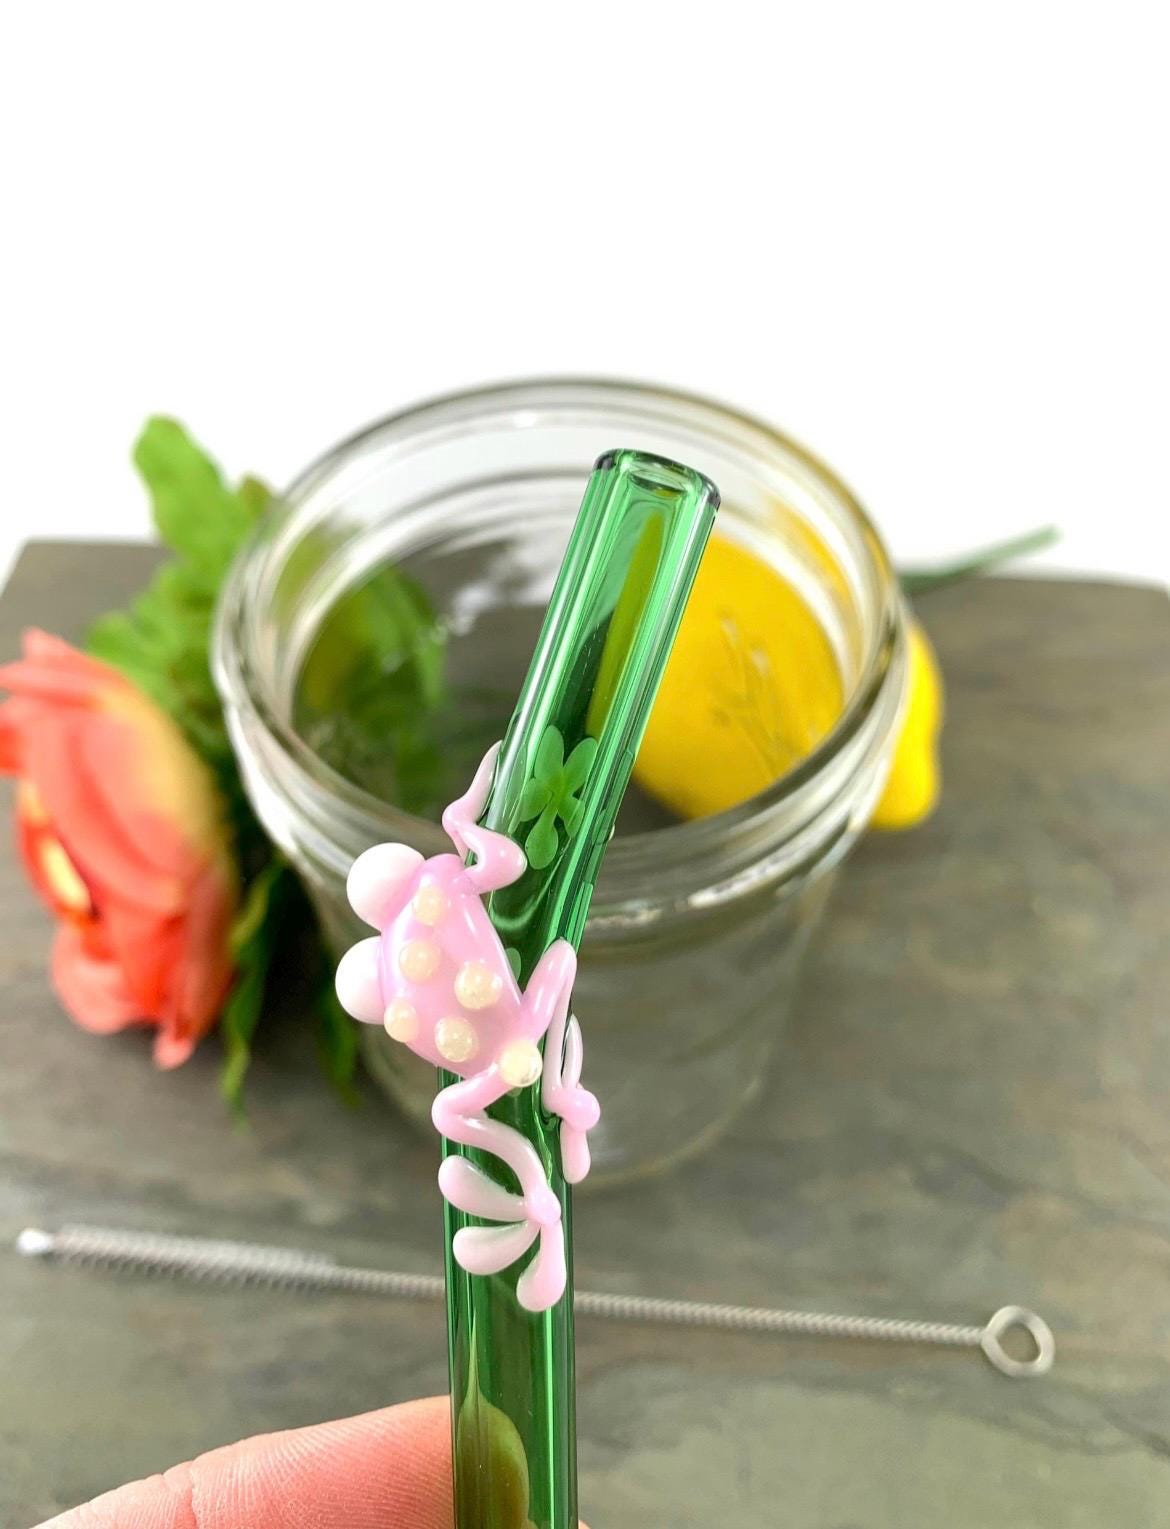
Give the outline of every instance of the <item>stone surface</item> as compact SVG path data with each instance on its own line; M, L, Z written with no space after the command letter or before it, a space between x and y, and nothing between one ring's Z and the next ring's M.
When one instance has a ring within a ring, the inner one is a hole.
M1170 601L1152 589L988 580L933 595L921 604L950 684L944 805L930 825L905 837L870 837L850 863L808 963L801 1001L758 1127L737 1126L709 1156L660 1181L579 1199L578 1280L593 1288L973 1323L1009 1300L1035 1306L1057 1330L1058 1366L1047 1380L1010 1383L970 1354L803 1339L780 1340L579 1323L582 1503L593 1524L858 1529L942 1524L1043 1529L1170 1525L1170 902ZM250 1125L231 1127L216 1093L214 1044L175 1074L155 1074L141 1034L98 1041L69 1026L45 985L48 924L7 853L0 862L4 1015L0 1036L0 1521L17 1529L104 1488L248 1432L299 1424L445 1388L442 1311L352 1297L221 1289L29 1264L2 1250L22 1225L73 1221L279 1242L391 1268L437 1269L439 1220L431 1151L372 1093L351 1113L319 1081L310 1031L291 997L266 1022L250 1087ZM32 620L69 634L140 583L153 555L144 548L30 546L0 604L0 654Z

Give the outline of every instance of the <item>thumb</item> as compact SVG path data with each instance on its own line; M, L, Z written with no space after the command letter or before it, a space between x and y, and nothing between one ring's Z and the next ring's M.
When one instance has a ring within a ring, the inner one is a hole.
M127 1485L52 1519L40 1529L221 1529L284 1529L312 1525L314 1529L452 1529L450 1414L447 1398L431 1398L323 1425L248 1439L211 1452L150 1479Z

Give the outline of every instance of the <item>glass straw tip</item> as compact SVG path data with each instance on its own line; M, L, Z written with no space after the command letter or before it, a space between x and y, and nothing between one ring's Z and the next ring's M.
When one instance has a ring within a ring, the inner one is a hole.
M696 494L709 500L713 511L720 505L720 493L714 482L702 472L663 455L633 448L612 448L600 454L594 465L593 472L615 471L632 477L642 486L652 491L668 491L681 494Z

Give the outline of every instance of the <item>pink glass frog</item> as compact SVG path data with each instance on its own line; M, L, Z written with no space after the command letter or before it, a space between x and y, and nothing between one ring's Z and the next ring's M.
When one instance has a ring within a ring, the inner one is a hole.
M513 1263L540 1238L537 1254L517 1282L518 1299L530 1311L546 1310L560 1298L567 1278L560 1205L534 1147L516 1129L487 1117L486 1110L511 1090L541 1083L542 1106L561 1120L560 1139L565 1180L573 1184L586 1176L590 1161L586 1136L601 1114L595 1096L579 1085L583 1053L579 1023L568 1013L577 960L572 945L559 939L542 955L522 992L480 898L517 880L526 870L525 852L508 837L479 826L499 746L485 756L467 793L444 811L442 824L458 852L427 859L401 844L382 844L363 853L351 868L346 889L355 912L380 933L355 945L338 965L337 991L344 1008L359 1021L384 1023L388 1033L429 1063L456 1073L460 1079L435 1097L431 1119L444 1138L497 1156L514 1173L521 1193L504 1188L465 1158L449 1155L440 1166L439 1187L454 1207L499 1225L461 1229L453 1240L456 1261L471 1274L492 1274Z

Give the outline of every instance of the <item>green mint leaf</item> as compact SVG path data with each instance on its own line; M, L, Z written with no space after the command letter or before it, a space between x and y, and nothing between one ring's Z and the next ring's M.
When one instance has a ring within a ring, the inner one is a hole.
M146 641L138 622L129 612L113 612L99 619L91 628L86 641L87 650L96 658L115 668L159 705L167 709L171 698L165 676L153 659L152 646Z
M447 731L451 720L444 674L447 634L422 586L400 570L384 567L338 602L327 616L299 677L296 722L303 735L336 770L413 813L436 814L448 793L454 759Z
M155 524L161 539L205 584L210 591L215 591L266 502L259 485L250 480L243 490L233 491L226 486L216 464L191 438L178 422L158 415L148 421L134 449L134 461L150 493Z
M173 718L192 746L215 771L246 874L269 858L266 843L243 792L211 672L209 655L215 598L228 561L269 500L269 492L257 479L247 479L234 491L225 486L217 468L174 421L157 418L146 423L134 455L151 489L159 530L178 555L163 565L128 609L103 617L92 627L87 644L89 651L115 667Z
M985 573L995 568L1046 549L1060 540L1060 532L1055 526L1046 526L1031 531L1020 536L965 555L955 561L930 569L901 570L898 577L906 595L917 596Z
M397 651L413 671L411 678L422 706L432 707L441 696L445 638L430 601L419 584L398 570L385 570L381 576L365 586L368 601L367 622L373 633L386 641L383 662Z
M344 1102L352 1107L361 1102L354 1082L358 1061L357 1027L341 1007L334 988L333 973L331 969L323 977L319 999L318 1050L323 1068Z
M251 1058L251 1045L262 1011L269 970L283 924L283 917L291 886L291 873L282 861L274 860L250 882L242 905L229 933L229 942L236 964L237 975L220 1016L220 1031L226 1054L220 1081L221 1093L237 1113L241 1113L244 1080Z
M245 476L239 483L236 491L237 497L247 513L251 523L257 522L272 501L272 492L264 482L251 476Z

